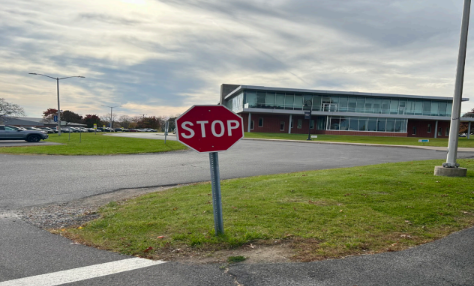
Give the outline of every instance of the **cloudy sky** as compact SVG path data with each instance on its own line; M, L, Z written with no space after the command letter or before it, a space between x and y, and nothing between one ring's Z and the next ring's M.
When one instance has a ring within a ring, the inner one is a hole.
M61 109L73 111L80 114L104 114L111 110L105 106L121 106L113 110L120 115L169 116L179 114L194 104L214 104L218 102L220 85L225 83L295 88L443 96L453 96L463 1L459 0L240 0L61 0L0 0L0 97L22 106L29 117L40 117L46 108L57 108L56 82L49 78L27 74L33 72L58 77L81 75L86 79L72 78L60 81ZM463 96L473 101L463 104L463 113L474 108L474 34L470 34Z

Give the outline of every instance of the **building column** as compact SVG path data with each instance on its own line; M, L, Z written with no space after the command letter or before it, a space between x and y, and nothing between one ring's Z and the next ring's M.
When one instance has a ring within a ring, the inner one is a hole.
M251 132L251 114L249 111L248 118L248 131L246 132Z
M469 122L468 125L467 139L470 139L470 134L471 126L471 122Z
M291 134L292 118L292 116L290 113L289 119L288 134Z
M438 121L436 121L435 126L434 138L437 138L438 128Z

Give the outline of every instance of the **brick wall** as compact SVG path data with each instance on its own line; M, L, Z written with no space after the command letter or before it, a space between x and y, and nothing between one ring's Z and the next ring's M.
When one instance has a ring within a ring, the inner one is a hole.
M434 138L435 133L436 121L432 120L409 120L407 126L407 137L421 137ZM447 129L450 125L450 122L446 121L438 121L438 131L440 128L442 133L438 134L437 138L448 138L450 133L446 134ZM431 132L428 132L429 126L428 128L429 123L431 126ZM416 127L416 134L413 134L413 128Z
M251 119L254 123L254 129L250 132L257 132L280 133L288 133L289 123L289 115L285 115L263 114L251 113ZM309 123L307 119L304 119L304 116L293 116L293 127L290 133L304 134L308 134L308 125ZM244 123L244 129L246 133L248 130L248 113L241 113L240 116L242 116ZM316 125L316 121L314 117L315 123L314 129L311 129L311 134L317 134ZM302 124L301 128L297 128L298 123L298 119L302 119ZM263 125L261 128L259 125L259 121L261 117L263 120ZM284 122L284 128L285 129L281 130L281 122Z
M316 117L313 117L315 127L311 130L311 134L351 135L364 136L375 136L398 137L419 137L434 138L435 132L436 121L432 120L408 120L407 129L407 133L389 132L370 132L348 131L317 130L317 122ZM263 114L252 113L251 119L254 123L254 129L250 132L287 133L288 133L289 123L289 115ZM293 115L293 127L290 133L299 134L308 134L308 120L302 115ZM438 135L438 138L448 138L446 131L450 124L448 121L438 121L438 129L441 128L441 135ZM248 113L238 114L243 117L245 133L248 131ZM284 121L284 129L280 131L280 123ZM263 120L263 126L259 127L259 121L261 117ZM298 128L298 120L302 120L301 128ZM416 134L412 135L414 126L416 126ZM428 132L428 124L431 124L431 132Z
M345 135L364 136L374 136L395 137L407 137L407 133L393 132L377 132L357 131L343 131L323 130L318 130L319 134L341 135Z

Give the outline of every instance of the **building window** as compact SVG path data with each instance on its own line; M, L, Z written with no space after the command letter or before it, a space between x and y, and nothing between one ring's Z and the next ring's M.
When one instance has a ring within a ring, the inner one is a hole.
M443 128L439 127L438 132L437 136L438 134L438 136L442 136L442 129Z
M297 125L297 129L302 129L302 119L298 119Z
M416 126L413 126L412 135L416 135L417 131Z
M315 124L314 126L314 120L310 120L310 129L314 129Z
M280 131L284 131L285 129L285 121L281 121L280 124Z
M449 128L450 127L446 128L445 132L445 136L449 136Z
M259 118L258 126L261 127L263 127L263 118Z
M254 120L251 120L250 124L251 123L250 125L250 129L253 130L254 130Z
M427 133L431 133L431 124L428 124Z

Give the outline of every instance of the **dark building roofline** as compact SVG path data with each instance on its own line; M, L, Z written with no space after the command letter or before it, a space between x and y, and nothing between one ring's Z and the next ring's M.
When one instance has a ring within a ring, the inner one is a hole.
M231 86L236 86L234 90L224 95L221 93L221 104L225 99L230 97L235 94L243 90L256 90L275 91L275 92L279 91L301 93L309 93L313 94L318 93L322 94L349 95L360 96L383 97L409 98L416 99L420 99L443 100L452 100L452 97L423 96L419 95L390 94L378 93L367 93L361 92L343 91L321 90L300 89L286 88L280 88L260 86L244 85L237 86L237 85L228 85ZM462 101L469 101L469 98L463 98ZM222 92L222 87L220 91ZM227 85L223 84L222 86Z

